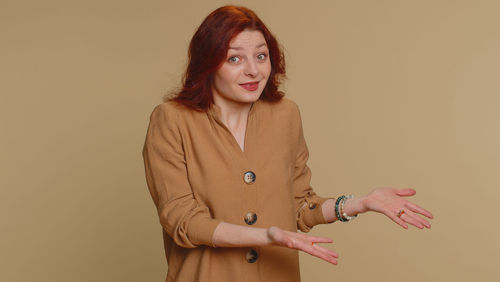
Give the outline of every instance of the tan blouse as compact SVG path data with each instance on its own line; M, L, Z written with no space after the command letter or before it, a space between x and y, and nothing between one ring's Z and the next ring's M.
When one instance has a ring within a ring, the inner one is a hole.
M307 165L308 152L303 133L299 109L293 101L283 97L281 101L274 103L259 100L252 105L248 118L243 152L236 140L220 119L220 108L215 105L205 112L198 112L172 101L157 105L152 112L143 151L147 184L158 213L162 227L168 270L166 281L188 282L193 281L300 281L298 252L284 247L215 248L212 243L212 236L217 225L221 222L266 228L274 225L286 230L308 232L314 225L326 223L322 213L321 204L328 199L317 196L310 186L311 173Z

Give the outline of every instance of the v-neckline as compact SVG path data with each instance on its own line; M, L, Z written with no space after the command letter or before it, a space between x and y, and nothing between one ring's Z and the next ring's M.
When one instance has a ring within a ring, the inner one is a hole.
M244 143L243 150L241 147L233 133L229 129L221 119L221 110L219 106L215 104L212 104L210 111L213 116L218 123L224 128L231 137L231 143L237 147L238 153L242 155L247 159L249 148L249 129L251 129L253 114L255 110L255 106L259 100L252 103L251 107L248 113L245 130L243 141Z

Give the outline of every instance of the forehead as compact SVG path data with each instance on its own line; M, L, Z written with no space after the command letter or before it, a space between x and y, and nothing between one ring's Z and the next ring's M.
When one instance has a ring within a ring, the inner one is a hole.
M264 37L260 31L252 30L244 30L238 34L231 40L229 45L229 49L252 49L261 47L265 45L266 41Z

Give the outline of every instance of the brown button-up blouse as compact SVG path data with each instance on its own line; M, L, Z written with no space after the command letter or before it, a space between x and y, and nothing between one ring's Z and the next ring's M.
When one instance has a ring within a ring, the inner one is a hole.
M248 118L243 152L236 140L220 119L220 108L214 104L205 112L195 111L175 102L171 101L156 106L152 112L143 150L147 184L158 213L160 223L162 227L168 270L166 281L229 281L300 281L298 254L296 250L275 246L246 248L217 248L212 243L212 236L217 225L221 222L264 228L276 226L286 230L308 232L314 225L326 223L322 213L321 205L327 198L316 196L310 185L311 173L307 165L308 152L303 133L299 110L296 104L284 97L281 101L272 103L260 99L252 105Z

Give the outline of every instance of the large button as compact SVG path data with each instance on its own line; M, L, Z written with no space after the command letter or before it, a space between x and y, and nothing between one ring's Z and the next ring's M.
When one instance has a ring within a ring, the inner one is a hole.
M248 184L253 184L255 182L256 178L256 177L255 173L251 171L247 171L246 173L245 171L243 178L245 183Z
M257 220L257 215L255 213L251 212L250 212L245 215L244 220L248 225L253 225Z
M258 258L258 252L252 249L251 250L247 252L246 257L247 262L252 263L256 262Z

